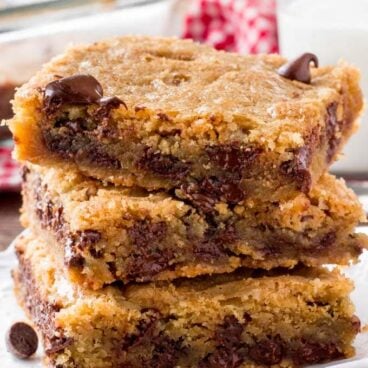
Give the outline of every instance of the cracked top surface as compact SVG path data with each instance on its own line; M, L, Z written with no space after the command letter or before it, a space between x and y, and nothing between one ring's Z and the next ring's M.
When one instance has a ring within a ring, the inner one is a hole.
M278 55L241 56L236 54L216 51L210 47L194 43L188 40L142 37L137 36L117 38L87 46L79 46L68 49L65 54L55 58L18 91L15 101L15 110L35 97L39 100L43 97L40 89L59 77L65 77L77 74L91 74L102 84L105 96L119 96L127 105L129 110L134 111L136 107L144 107L150 111L163 111L171 117L182 120L218 116L229 123L234 123L244 128L252 128L272 123L276 125L283 121L293 120L293 125L299 124L298 129L303 129L303 122L315 125L320 115L324 116L326 105L338 99L343 88L355 98L353 109L361 110L362 100L358 84L359 75L356 69L342 62L334 67L312 68L312 80L310 84L290 80L280 76L276 70L287 61ZM125 107L120 105L121 113L126 114Z

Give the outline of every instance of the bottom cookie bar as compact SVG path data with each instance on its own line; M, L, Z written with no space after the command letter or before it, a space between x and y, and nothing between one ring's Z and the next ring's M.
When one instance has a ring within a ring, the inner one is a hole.
M352 342L361 327L358 318L353 315L354 309L348 296L352 288L352 284L336 271L299 269L286 274L279 270L271 272L242 270L231 274L126 286L116 285L107 287L99 291L89 291L71 283L64 275L60 266L40 240L28 235L18 239L17 248L19 267L14 273L17 295L21 303L43 336L47 367L68 368L121 368L146 367L155 368L266 367L298 367L353 356Z

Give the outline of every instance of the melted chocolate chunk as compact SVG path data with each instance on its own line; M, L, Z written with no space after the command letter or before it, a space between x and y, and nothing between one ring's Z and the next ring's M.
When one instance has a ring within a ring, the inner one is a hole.
M307 147L302 147L295 151L293 160L285 161L280 165L280 169L281 173L295 180L297 184L298 189L305 193L309 192L312 182L311 174L309 170L310 156L310 152Z
M172 251L168 250L163 252L159 249L155 248L155 249L144 250L140 251L136 251L132 254L131 254L127 263L127 267L126 274L128 279L133 281L136 280L143 281L143 282L152 280L154 276L166 269L170 268L170 261L174 259L174 255Z
M236 349L227 349L220 346L215 352L208 355L201 361L199 363L198 368L236 368L241 366L244 361L246 354L246 348Z
M343 124L343 122L337 120L337 103L333 103L327 108L326 125L326 139L328 143L327 160L327 162L331 162L333 158L339 147L341 140L341 134L339 134Z
M194 242L194 248L193 252L196 257L201 260L207 262L212 262L215 260L219 260L227 256L229 252L225 249L224 245L233 243L237 238L236 230L232 225L228 225L224 230L220 230L211 228L205 233L204 239L198 242Z
M261 152L261 150L256 148L246 147L248 148L241 148L238 143L234 142L234 143L222 145L210 146L206 148L207 155L209 156L210 162L215 164L225 171L240 178L242 176L242 172L245 168L249 168L254 162Z
M58 304L47 302L41 297L32 273L32 267L30 262L26 261L22 255L18 254L20 272L19 273L20 279L22 284L25 285L24 292L25 305L31 315L34 322L42 332L46 352L51 351L53 351L54 346L59 351L73 343L72 339L66 338L61 330L54 323L55 313L60 312L60 307Z
M35 192L36 208L36 213L39 218L42 227L55 232L55 235L58 241L64 242L64 249L65 253L64 262L69 267L81 267L84 265L85 261L84 257L78 252L86 248L93 248L94 245L101 240L102 235L98 230L89 229L82 231L78 231L74 233L70 231L68 226L65 222L63 214L63 208L55 205L52 201L48 199L47 188L39 182L37 183Z
M65 232L64 236L65 240L64 251L65 255L64 258L65 264L69 267L83 267L85 263L85 259L80 253L80 251L89 248L95 249L93 247L96 243L100 241L102 236L100 232L96 230L85 230L83 231L76 231L75 233L69 232Z
M294 151L294 155L292 160L287 161L283 162L280 166L280 170L281 174L289 177L295 181L298 189L304 193L308 193L311 187L312 183L312 179L311 174L309 169L312 159L312 153L315 148L318 144L319 134L315 128L305 140L305 145L295 150Z
M6 344L8 351L14 355L19 358L24 359L31 357L37 350L38 346L38 338L36 333L34 329L29 325L25 323L21 322L17 322L11 326L6 335Z
M165 335L162 334L154 339L154 344L155 346L152 354L152 358L148 366L152 368L171 368L175 367L179 358L180 353L184 351L183 343L183 339L176 340L172 339Z
M343 358L343 354L339 350L335 343L325 343L327 344L303 341L302 344L296 351L293 358L295 364L301 365L308 364L316 364L340 358Z
M53 81L46 85L43 93L44 109L47 115L53 114L65 104L74 105L83 105L96 104L101 105L97 112L100 110L99 115L105 116L110 110L118 107L122 104L126 107L125 103L116 97L103 97L103 90L101 85L93 76L80 74Z
M75 75L70 77L60 79L49 83L44 90L44 108L47 113L53 113L63 105L65 104L78 105L84 105L98 103L103 94L103 90L101 85L95 78L90 75Z
M219 325L216 331L215 336L215 341L220 345L228 348L237 345L241 339L241 336L244 330L244 326L240 323L236 317L231 315L225 317L223 324Z
M239 182L222 178L214 177L205 178L197 183L182 184L181 188L183 192L192 204L194 206L201 211L209 214L214 212L214 207L216 203L222 200L231 205L235 205L243 200L245 196L244 192L240 186Z
M278 74L281 76L291 80L297 80L297 81L309 84L311 82L310 63L313 63L315 67L318 67L318 60L317 56L311 53L304 53L304 54L280 67L278 70Z
M99 100L99 104L100 106L96 111L94 114L95 117L101 119L106 118L110 116L111 110L116 109L121 105L123 105L127 110L127 106L124 101L115 96L113 97L104 97Z
M253 346L249 348L249 357L258 364L262 365L271 366L269 365L279 364L282 360L284 355L283 350L282 342L276 339L272 339L274 340L268 339L270 340L263 340L258 342Z
M181 161L173 155L166 154L162 154L159 152L155 152L149 148L144 149L144 155L140 158L136 165L138 169L152 172L157 175L166 178L176 181L183 179L188 173L190 169L190 164Z
M127 277L132 280L137 279L145 281L151 280L153 276L170 266L170 262L174 257L173 251L168 250L162 251L158 245L165 237L167 233L167 224L164 222L153 223L147 220L143 220L136 223L133 227L128 230L128 234L132 242L132 249L127 266Z
M247 353L247 349L241 340L241 336L244 330L244 326L239 322L235 316L230 315L225 317L223 324L220 324L217 328L214 339L216 343L216 348L214 352L209 354L199 362L199 368L237 368L243 363Z
M133 227L128 230L128 234L131 240L135 246L141 248L148 247L155 243L162 241L166 235L167 231L167 225L165 222L161 222L153 223L147 220L142 220L136 222Z
M89 162L93 163L99 166L106 168L116 169L117 170L121 168L121 165L119 160L111 156L106 152L102 151L104 149L97 146L91 145L88 147L80 149L76 157L77 161L79 160L83 161L85 160Z

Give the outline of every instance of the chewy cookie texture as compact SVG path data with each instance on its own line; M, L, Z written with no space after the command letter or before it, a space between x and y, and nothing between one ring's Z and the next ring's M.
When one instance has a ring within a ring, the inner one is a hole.
M95 289L118 280L125 283L191 277L203 274L230 272L242 266L266 269L278 267L293 267L300 262L313 267L327 263L344 264L355 261L368 243L365 234L354 234L354 229L358 222L364 219L364 213L355 195L343 182L326 173L308 195L301 193L292 200L283 202L257 203L253 202L233 207L222 204L214 207L211 212L204 212L179 198L171 196L164 192L149 193L142 190L120 188L102 185L99 181L85 178L77 171L66 172L59 168L47 169L30 165L24 168L23 206L23 223L31 228L33 232L47 241L50 252L56 252L70 272L72 279Z
M301 191L307 193L335 158L341 147L354 129L362 106L362 95L358 84L359 74L352 66L341 63L334 67L313 68L305 81L290 80L291 76L278 70L287 61L278 55L244 56L216 51L211 48L185 40L138 37L124 37L104 42L70 49L63 55L53 60L17 92L14 102L15 118L9 123L16 143L16 158L49 166L61 161L68 167L76 166L91 177L127 186L139 186L151 190L161 189L170 190L180 189L185 196L192 201L236 204L247 198L277 200L289 198Z
M29 234L19 239L16 248L20 266L14 273L17 295L21 303L42 334L49 367L76 368L142 367L163 368L181 367L185 368L236 367L246 368L265 367L298 367L351 356L354 351L351 345L353 339L360 329L360 322L354 315L354 309L348 297L353 285L336 271L296 269L285 275L280 270L269 273L251 271L185 280L126 286L118 285L107 287L98 292L84 289L66 279L63 270L43 243Z

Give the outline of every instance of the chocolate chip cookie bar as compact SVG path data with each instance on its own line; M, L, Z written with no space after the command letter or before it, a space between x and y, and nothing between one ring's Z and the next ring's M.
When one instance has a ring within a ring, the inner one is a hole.
M51 252L57 252L69 270L71 279L94 289L115 281L132 282L173 279L179 277L192 277L203 274L230 272L241 266L268 269L280 266L292 267L299 263L315 266L327 263L346 264L357 259L362 250L368 244L367 237L362 234L354 234L354 228L360 219L364 219L362 209L353 192L346 187L344 182L326 174L308 195L301 193L296 198L285 202L262 204L251 202L233 207L223 204L214 207L211 213L201 211L190 203L162 192L151 193L140 189L105 186L99 181L86 178L77 171L67 172L59 168L48 169L31 165L24 169L23 195L24 199L23 224L32 228L34 233L46 240Z
M279 270L271 273L245 270L231 274L209 277L143 284L109 286L100 291L86 290L68 280L63 273L63 269L42 241L29 235L19 239L16 247L20 267L13 273L20 302L42 334L48 366L58 368L115 368L119 367L186 368L235 367L250 368L270 366L275 367L297 367L339 359L353 355L352 341L360 329L360 322L348 297L353 285L336 271L297 269L288 274Z
M309 53L288 64L285 59L277 55L243 56L222 52L185 40L139 37L123 37L90 45L72 48L45 66L33 79L18 90L14 102L15 118L9 123L16 143L16 158L34 163L51 166L58 162L64 162L65 167L77 166L84 173L99 179L126 186L138 186L151 190L180 190L190 199L200 198L213 202L238 203L247 198L287 199L301 191L307 193L332 161L355 128L362 106L362 98L357 70L349 65L341 63L333 67L318 67L317 57Z

